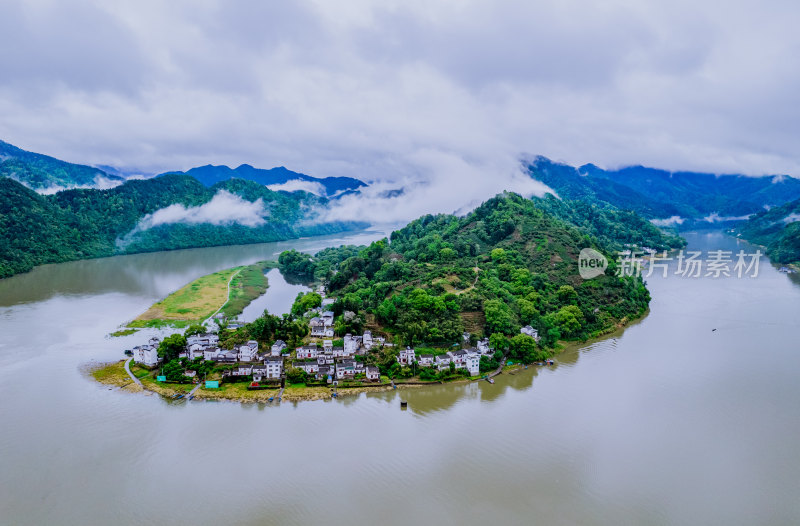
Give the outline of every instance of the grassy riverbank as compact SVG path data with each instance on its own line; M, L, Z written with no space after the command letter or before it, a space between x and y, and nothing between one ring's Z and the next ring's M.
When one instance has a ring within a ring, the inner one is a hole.
M153 327L158 328L170 326L180 328L185 327L193 323L201 323L219 311L229 317L234 317L240 314L248 304L266 291L268 284L264 271L277 265L273 262L260 262L247 266L241 266L219 271L199 278L186 285L155 304L129 324L129 328Z

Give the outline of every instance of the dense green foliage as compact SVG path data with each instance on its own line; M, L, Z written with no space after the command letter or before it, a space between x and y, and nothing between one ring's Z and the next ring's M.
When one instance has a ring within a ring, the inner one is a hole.
M210 246L265 242L340 231L362 225L351 223L331 223L312 226L297 226L304 220L311 219L314 208L326 206L327 200L302 192L293 193L273 192L252 181L228 180L208 188L187 175L169 175L149 180L131 181L110 190L72 189L48 196L40 195L7 177L0 179L0 278L26 271L37 265L118 254ZM249 227L237 223L220 225L179 223L164 224L147 229L137 228L144 217L171 205L198 206L210 201L219 190L229 191L250 202L261 199L266 209L263 226Z
M589 247L608 253L608 248L589 235L538 208L536 203L514 194L504 194L491 199L465 217L447 215L425 216L392 233L390 240L382 240L356 250L351 247L321 252L314 257L293 255L283 261L304 261L307 266L331 265L335 271L328 282L329 293L337 298L333 310L341 320L347 315L365 317L373 327L391 334L407 345L460 343L463 331L486 335L507 335L506 345L510 355L524 361L540 359L542 347L551 347L559 339L584 339L607 330L626 319L638 317L646 310L650 297L640 278L614 276L613 260L606 274L587 281L580 280L577 269L577 256L582 248ZM528 324L536 328L542 338L540 345L519 335L520 327ZM306 275L318 274L317 268L304 268Z
M800 199L784 205L760 212L750 217L748 221L740 225L737 230L744 238L752 242L765 246L767 255L774 261L780 263L800 263Z
M539 208L557 217L578 227L581 231L594 237L602 244L614 250L622 250L631 246L651 248L660 251L681 248L686 245L686 241L677 235L665 232L634 211L621 209L602 202L594 203L579 201L560 200L549 194L545 197L535 199Z
M177 359L179 354L183 352L186 346L186 337L178 332L165 338L160 343L158 349L158 355L166 362Z
M14 179L23 183L32 188L66 187L80 185L94 185L98 176L110 180L121 180L120 178L93 167L65 162L48 156L26 151L4 142L0 140L0 175Z

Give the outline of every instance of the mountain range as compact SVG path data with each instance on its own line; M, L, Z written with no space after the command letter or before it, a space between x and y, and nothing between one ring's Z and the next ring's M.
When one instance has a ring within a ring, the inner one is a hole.
M800 179L786 176L772 176L754 177L742 175L720 175L692 172L673 172L640 166L627 167L617 170L605 170L592 164L574 167L542 157L537 157L526 163L526 168L532 177L544 183L557 192L560 198L607 203L622 209L633 210L649 219L668 220L686 227L695 227L699 221L716 222L728 220L744 220L750 215L800 198Z
M312 192L331 197L337 196L354 191L366 185L363 181L349 177L336 177L316 178L305 174L292 171L282 166L270 169L258 169L245 163L234 169L224 165L220 166L209 165L193 168L185 172L169 172L173 173L184 173L193 177L205 185L210 187L217 183L235 178L253 181L266 186L290 189L286 184L292 182L309 183L308 185L295 184L293 189L317 190ZM324 194L316 188L324 188Z
M49 156L23 150L6 142L0 141L0 176L9 177L39 192L50 192L57 190L80 187L85 188L108 188L121 184L128 179L129 173L110 166L95 167L66 162ZM247 164L243 164L234 169L227 166L206 165L185 171L168 171L156 177L172 174L185 174L194 178L207 187L211 187L218 183L232 179L240 179L252 181L279 190L304 190L326 197L336 197L355 192L367 185L363 181L350 177L334 177L318 178L290 170L282 166L269 169L259 169Z

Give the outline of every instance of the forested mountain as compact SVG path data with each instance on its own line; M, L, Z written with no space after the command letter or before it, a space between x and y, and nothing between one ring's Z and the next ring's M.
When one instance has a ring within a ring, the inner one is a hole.
M208 165L190 169L185 173L195 178L206 186L212 186L220 182L235 178L253 181L266 186L286 183L290 181L298 181L322 185L325 190L327 196L332 196L348 191L352 191L367 185L358 179L347 177L337 177L317 178L289 170L284 167L278 167L270 169L258 169L244 163L235 169L231 169L227 166L218 166ZM173 173L182 173L184 172L169 172Z
M121 183L122 178L107 173L97 168L65 162L45 155L25 151L0 140L0 175L14 179L21 182L30 188L43 189L54 187L89 186L97 184L99 178L111 182Z
M752 242L766 246L767 254L773 261L780 263L800 263L800 199L781 206L773 208L768 211L762 211L750 217L748 221L738 225L737 230L744 238Z
M125 253L273 241L318 234L331 233L362 226L355 223L313 224L316 211L327 204L327 200L304 192L287 193L270 191L262 185L251 181L229 180L207 187L190 176L175 174L148 180L133 180L109 190L80 189L66 190L53 195L41 195L8 178L0 179L0 278L26 271L39 264ZM236 200L233 206L210 208L211 201L224 190ZM252 217L236 221L235 215L225 219L237 205ZM169 212L162 216L147 216L165 208Z
M604 170L590 164L576 168L551 161L543 157L538 157L526 165L531 176L545 183L557 192L561 198L584 200L595 203L606 203L622 209L633 210L648 218L669 218L675 216L690 220L699 220L714 214L724 217L741 217L761 211L766 206L778 206L800 197L800 180L784 176L762 177L751 177L740 175L721 175L687 172L671 172L638 166L614 170Z
M540 209L536 202L508 193L494 197L464 217L445 215L425 216L392 233L389 240L378 241L367 247L343 247L324 250L312 257L292 251L281 254L280 263L284 272L326 281L331 295L338 299L334 306L338 331L359 330L365 325L394 334L409 345L460 343L463 331L492 337L501 348L505 339L517 336L521 326L531 324L543 338L537 348L552 346L557 339L587 338L613 328L645 313L650 297L640 277L616 277L614 257L609 248L590 235ZM582 280L578 272L577 258L581 249L591 247L608 254L610 265L605 274L591 280Z

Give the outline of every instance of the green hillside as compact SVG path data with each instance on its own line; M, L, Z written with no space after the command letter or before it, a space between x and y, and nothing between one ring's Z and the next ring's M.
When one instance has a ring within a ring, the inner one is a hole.
M237 180L224 181L209 188L188 175L169 175L148 180L129 181L115 188L107 190L81 189L66 190L53 195L40 195L8 177L0 179L0 278L29 270L36 265L126 253L275 241L319 234L331 233L364 226L356 223L331 223L315 225L312 221L316 210L327 205L327 200L302 192L291 194L271 191L254 182ZM233 222L223 224L180 222L171 222L144 229L137 227L145 216L172 205L195 207L208 203L222 189L251 202L261 199L264 206L263 223L252 227Z
M613 258L607 245L537 207L535 202L514 194L501 194L489 200L464 218L448 215L425 216L392 233L390 239L376 242L367 247L343 247L324 250L312 257L286 251L280 258L282 270L288 274L313 276L328 283L330 294L339 299L334 305L337 332L356 331L368 326L387 332L409 345L440 345L460 342L464 331L477 335L491 336L501 346L520 347L520 326L531 324L542 337L540 344L527 350L529 360L540 350L551 348L558 339L583 339L602 333L641 315L646 311L650 297L640 278L615 276ZM611 264L605 275L584 282L578 274L577 259L580 249L591 247L608 254Z

